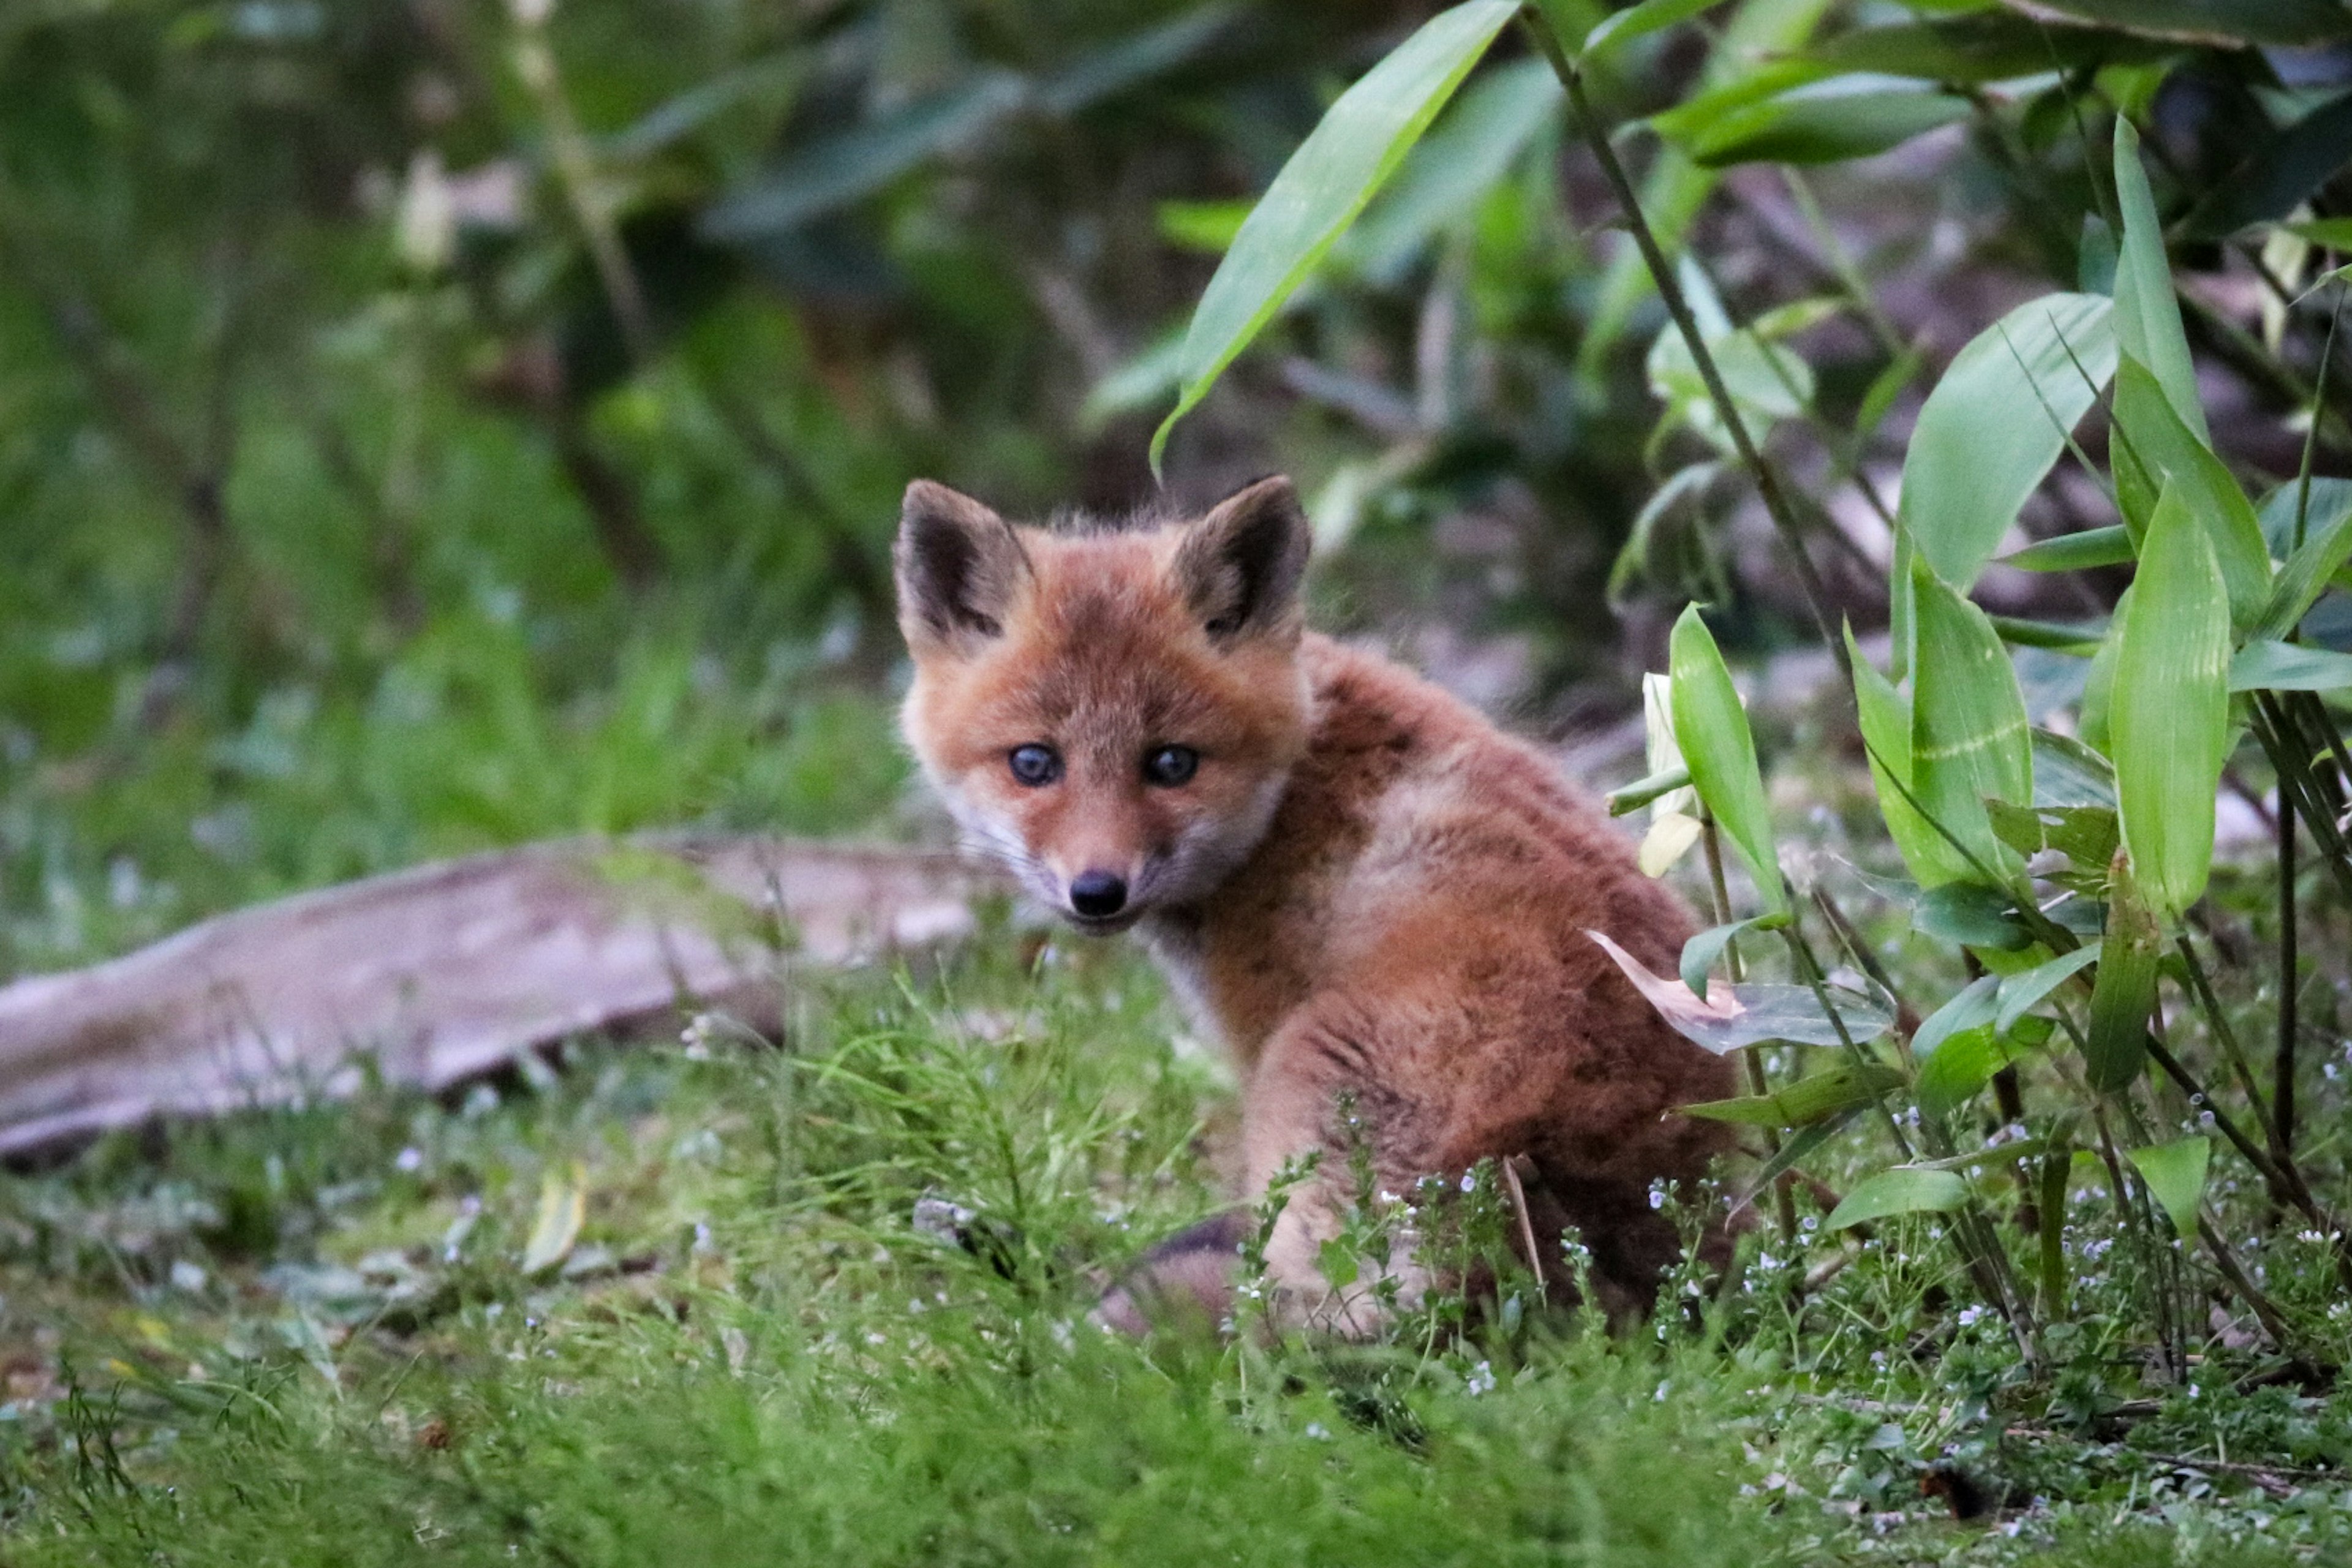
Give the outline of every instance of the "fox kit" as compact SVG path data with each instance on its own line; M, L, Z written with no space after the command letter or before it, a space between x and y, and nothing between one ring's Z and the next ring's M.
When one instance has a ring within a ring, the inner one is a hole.
M1289 1161L1321 1151L1317 1171L1289 1194L1265 1254L1286 1314L1361 1332L1372 1327L1369 1296L1331 1292L1316 1260L1356 1194L1335 1107L1348 1103L1387 1192L1492 1158L1530 1172L1528 1215L1551 1251L1563 1225L1579 1226L1612 1311L1645 1305L1679 1243L1649 1198L1653 1181L1696 1179L1729 1133L1670 1109L1734 1093L1728 1066L1664 1026L1586 933L1600 929L1652 968L1670 972L1692 924L1675 895L1640 873L1630 848L1538 753L1396 664L1303 630L1300 593L1310 529L1287 479L1254 483L1196 519L1014 526L978 501L927 480L909 486L895 552L900 618L916 667L902 721L911 746L961 826L1035 898L1087 933L1139 930L1180 993L1224 1040L1242 1080L1244 1198L1255 1201ZM1169 1246L1102 1305L1105 1320L1133 1329L1171 1298L1223 1315L1240 1225L1229 1218ZM1430 1283L1400 1267L1406 1293Z

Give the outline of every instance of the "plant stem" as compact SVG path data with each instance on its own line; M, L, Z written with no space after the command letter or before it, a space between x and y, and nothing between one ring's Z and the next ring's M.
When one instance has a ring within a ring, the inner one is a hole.
M2296 858L2294 812L2286 806L2283 793L2277 816L2278 839L2279 985L2277 1032L2273 1070L2272 1136L2274 1144L2283 1155L2291 1155L2294 1138L2296 1036L2298 1026L2299 977L2298 936L2295 892Z
M1580 70L1538 10L1528 6L1518 18L1560 81L1568 96L1581 136L1603 172L1659 294L1692 357L1708 394L1784 544L1819 634L1851 689L1853 680L1849 657L1830 614L1826 590L1807 551L1798 514L1783 490L1778 474L1759 450L1703 337L1675 275L1647 221L1628 174L1590 101Z
M1715 918L1718 924L1728 924L1732 918L1717 822L1703 805L1700 817L1702 844L1708 872ZM1784 1240L1793 1242L1798 1230L1790 1182L1785 1175L1774 1184L1776 1215ZM1771 1088L1759 1047L1753 1047L1740 1053L1749 1092L1760 1098L1770 1094ZM1736 984L1746 977L1736 938L1725 943L1726 963ZM1762 1128L1768 1163L1780 1152L1781 1140L1777 1128Z

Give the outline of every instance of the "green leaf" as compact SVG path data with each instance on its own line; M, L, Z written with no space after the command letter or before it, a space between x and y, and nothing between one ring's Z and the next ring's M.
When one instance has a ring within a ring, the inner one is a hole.
M1690 778L1687 767L1678 766L1651 775L1609 794L1605 800L1611 816L1623 816L1654 803L1662 796L1689 787Z
M1565 94L1547 62L1538 56L1498 66L1462 90L1454 106L1420 142L1340 244L1334 256L1380 286L1395 286L1432 238L1462 224L1558 120Z
M2154 37L2228 47L2249 43L2290 46L2319 44L2352 33L2352 15L2334 0L2033 0L2028 15L2034 11Z
M2032 803L2038 807L2115 807L2116 796L2113 768L2105 757L2077 739L2038 728L2032 734L2035 789Z
M1668 1024L1686 1037L1718 1055L1757 1045L1778 1042L1825 1047L1842 1045L1837 1025L1843 1023L1847 1037L1858 1044L1877 1038L1893 1026L1894 1014L1889 1005L1832 986L1825 987L1838 1016L1833 1021L1809 986L1784 984L1712 984L1704 1002L1678 981L1656 975L1604 933L1589 931L1586 934L1606 952L1619 969Z
M1927 1212L1948 1212L1961 1206L1967 1200L1966 1180L1954 1172L1896 1167L1869 1177L1850 1191L1826 1221L1826 1229L1836 1230L1895 1215Z
M2137 1079L2145 1065L2147 1026L2157 998L2160 934L2156 917L2134 882L2127 861L2119 854L2112 879L2107 929L2100 952L2085 1045L2085 1076L2093 1089L2105 1095L2123 1092Z
M1864 1107L1858 1105L1794 1131L1770 1158L1749 1177L1730 1209L1734 1215L1748 1206L1784 1173L1826 1144L1862 1113Z
M1912 744L1913 716L1910 700L1869 662L1856 645L1849 625L1844 633L1855 679L1858 717L1882 816L1907 868L1922 884L1957 879L1969 874L1969 868L1932 824L1920 815L1905 793L1913 784Z
M2029 858L2046 849L2063 853L2078 867L2103 876L2120 842L2117 816L2113 806L2016 806L2005 802L1988 802L1988 810L1995 831L2004 843Z
M2108 634L2091 661L2080 703L2077 728L2085 747L2102 754L2113 747L2109 724L2113 687L2123 627L2134 598L2134 588L2128 585L2117 600Z
M1752 737L1744 710L1717 645L1694 604L1680 616L1669 640L1673 731L1697 794L1748 868L1766 912L1785 912L1785 896Z
M2117 648L2109 717L2123 838L2137 885L2165 918L2176 918L2194 903L2205 886L2212 855L2216 791L2227 752L2231 635L2225 585L2207 531L2183 503L2179 488L2167 486L2152 521Z
M2014 646L2042 648L2084 658L2093 657L2109 628L2107 623L2057 623L1989 614L1988 619L2003 642Z
M1812 400L1815 381L1810 365L1791 350L1766 341L1755 329L1744 329L1706 335L1707 348L1727 392L1757 440L1776 423L1800 416ZM1686 421L1695 432L1726 455L1736 451L1727 425L1719 414L1688 345L1677 328L1669 322L1654 342L1644 365L1653 391L1668 405L1670 416Z
M1143 27L1081 58L1039 85L1036 93L1037 106L1047 113L1064 117L1077 114L1133 88L1183 67L1221 38L1241 8L1234 4L1215 3L1182 12L1158 25Z
M2004 951L2021 951L2032 944L2032 935L2015 917L2015 900L2009 894L1967 881L1956 881L1927 889L1912 910L1912 926L1922 934L1967 946Z
M2234 693L2265 689L2276 690L2326 690L2352 686L2352 654L2270 640L2249 642L2231 661L2228 689Z
M1946 1041L1957 1036L1990 1026L1997 1015L1998 975L1980 975L1926 1018L1913 1036L1912 1048L1915 1058L1923 1063L1932 1059Z
M2027 1057L2047 1040L2051 1026L2047 1020L2028 1020L2029 1028L2015 1035L2004 1034L1985 1023L1945 1038L1932 1056L1920 1060L1914 1092L1922 1113L1933 1117L1948 1117L1962 1109L2000 1070ZM1976 1163L1973 1156L1954 1163Z
M2036 1006L2070 978L2098 958L2099 949L2085 947L2053 959L2032 969L2006 976L2000 979L1994 1026L2000 1033L2008 1034Z
M1580 55L1589 63L1597 63L1612 52L1642 37L1678 24L1717 5L1722 0L1641 0L1640 4L1612 14L1592 27L1584 37Z
M2082 531L2035 542L1998 560L2000 564L2034 572L2053 572L2087 569L2130 563L2137 557L2129 530L2121 523Z
M2145 487L2145 500L2135 502L2143 532L2156 497L2168 485L2178 488L2182 501L2205 527L2227 584L2232 624L2249 628L2261 618L2273 593L2268 543L2252 504L2216 455L2179 421L2152 374L2127 354L2116 369L2115 419L2129 449L2117 465L2119 493L2128 472L2135 490Z
M2267 498L2259 514L2267 541L2284 562L2276 575L2270 601L2252 631L2255 637L2280 638L2293 632L2352 554L2352 479L2314 479L2305 503L2296 483L2284 484ZM2302 507L2302 542L2295 542L2298 507Z
M2149 1193L2168 1214L2182 1241L2193 1240L2197 1233L2199 1209L2210 1165L2210 1140L2201 1135L2192 1135L2170 1142L2127 1151L2126 1157L2140 1173Z
M1683 984L1696 996L1704 999L1708 994L1708 974L1717 958L1727 944L1748 930L1772 931L1788 924L1786 915L1768 914L1711 927L1694 935L1684 944L1678 968Z
M2116 118L2114 168L2123 227L2115 292L2115 333L2121 352L2148 368L2175 412L2200 445L2210 447L2210 438L2196 388L2194 373L2172 285L2161 226L2139 155L2139 137L2127 118Z
M2117 363L2110 301L2095 296L2060 293L2035 300L2009 312L1965 346L1923 404L1906 457L1898 510L1918 552L1946 583L1964 593L1974 582L2063 448L2067 435L2091 406Z
M2011 877L2020 869L2018 858L1993 836L1984 804L1986 796L2013 801L2032 799L2032 753L2029 721L2013 667L1988 617L1921 563L1913 571L1918 652L1914 685L1913 786L1923 812L1942 826L1980 867L1968 875ZM1958 874L1934 878L1935 881L1958 880ZM1920 871L1923 885L1932 885L1927 871Z
M1180 400L1154 436L1150 455L1156 473L1170 431L1207 393L1223 369L1250 343L1404 158L1499 32L1519 11L1517 0L1472 0L1435 15L1342 94L1282 169L1243 226L1205 291L1186 334Z
M1676 1107L1681 1114L1729 1123L1782 1128L1804 1127L1875 1100L1904 1084L1903 1074L1879 1065L1843 1062L1769 1093Z
M1930 89L1854 90L1855 79L1849 78L1800 87L1727 114L1706 125L1687 145L1688 155L1703 169L1758 162L1811 165L1874 156L1970 113L1967 100Z

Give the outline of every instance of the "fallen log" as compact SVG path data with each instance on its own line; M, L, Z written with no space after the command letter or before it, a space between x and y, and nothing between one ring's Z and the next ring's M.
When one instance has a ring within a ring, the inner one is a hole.
M27 977L0 988L0 1154L21 1154L163 1116L199 1115L352 1091L373 1070L385 1081L438 1090L571 1035L630 1026L678 1009L723 1004L772 1014L794 961L835 967L951 940L970 928L972 900L995 884L954 855L753 837L667 837L614 842L562 841L424 866L224 914L131 954L77 971Z

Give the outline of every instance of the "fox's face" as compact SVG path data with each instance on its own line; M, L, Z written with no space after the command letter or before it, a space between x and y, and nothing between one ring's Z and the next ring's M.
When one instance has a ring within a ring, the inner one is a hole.
M915 659L915 679L902 714L907 739L962 827L1041 900L1087 931L1118 931L1151 910L1181 908L1207 897L1257 847L1305 743L1307 702L1299 660L1300 588L1310 533L1289 481L1274 478L1246 488L1195 521L1150 527L1052 531L1011 524L978 501L926 480L909 486L896 550L900 623Z

